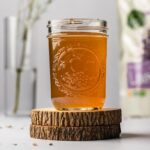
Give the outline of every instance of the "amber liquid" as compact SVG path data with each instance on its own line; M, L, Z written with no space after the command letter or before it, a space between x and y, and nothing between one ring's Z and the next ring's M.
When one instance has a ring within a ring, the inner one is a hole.
M54 105L56 109L60 110L81 109L98 109L103 107L105 99L106 85L106 58L107 40L107 36L99 33L77 32L64 32L66 33L61 33L49 36L50 62L51 84L51 98Z

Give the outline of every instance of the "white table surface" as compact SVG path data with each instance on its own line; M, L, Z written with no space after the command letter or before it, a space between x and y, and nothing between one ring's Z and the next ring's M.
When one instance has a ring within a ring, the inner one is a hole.
M106 140L99 141L77 142L69 142L55 141L51 141L32 139L30 138L29 133L30 118L21 118L5 117L2 115L0 115L0 150L150 150L150 118L140 119L127 119L122 122L122 134L120 139ZM53 142L53 145L48 145Z

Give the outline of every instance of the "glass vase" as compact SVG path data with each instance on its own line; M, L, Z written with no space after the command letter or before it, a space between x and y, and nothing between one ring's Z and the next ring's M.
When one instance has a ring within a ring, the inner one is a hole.
M21 31L23 32L17 32L18 28L17 19L16 17L9 17L5 19L5 114L10 115L29 115L32 109L35 105L36 89L36 82L37 72L35 67L33 67L33 62L31 44L32 44L31 39L31 32L30 28L23 28Z
M23 69L25 70L19 69L6 69L5 72L5 114L8 115L29 115L31 112L32 108L36 107L35 106L36 90L36 74L37 76L36 69L34 68L31 68L27 69ZM17 84L16 80L18 80L17 75L18 72L20 75L20 82L17 86L16 82Z

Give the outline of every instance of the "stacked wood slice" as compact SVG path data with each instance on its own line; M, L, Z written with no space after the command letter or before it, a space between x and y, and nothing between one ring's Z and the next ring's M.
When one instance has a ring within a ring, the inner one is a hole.
M50 109L36 109L32 111L31 116L30 136L33 138L42 139L52 140L73 141L78 141L97 140L110 139L115 138L119 138L120 136L121 130L120 126L121 120L121 110L119 109L108 109L89 111L61 111Z

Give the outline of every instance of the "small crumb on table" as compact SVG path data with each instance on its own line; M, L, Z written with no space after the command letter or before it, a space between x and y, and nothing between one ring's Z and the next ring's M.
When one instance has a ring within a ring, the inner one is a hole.
M33 143L32 145L36 147L37 145L38 147L37 143Z
M12 128L14 126L10 125L6 125L6 128Z

